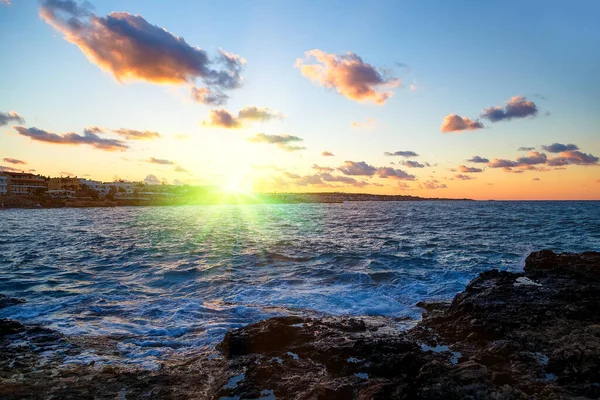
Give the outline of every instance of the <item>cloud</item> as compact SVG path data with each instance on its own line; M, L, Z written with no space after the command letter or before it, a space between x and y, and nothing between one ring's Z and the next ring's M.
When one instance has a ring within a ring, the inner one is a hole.
M381 167L377 169L377 175L381 178L390 178L400 180L415 180L416 178L415 176L408 173L400 169L396 169L389 167Z
M11 0L0 0L0 4L1 4L10 5L8 6L12 5Z
M224 90L239 88L242 84L241 72L245 63L245 59L220 49L215 57L211 59L205 51L198 47L189 45L183 38L174 35L161 27L151 24L139 15L133 15L126 12L113 12L105 16L94 15L88 2L79 4L72 0L44 0L40 9L41 18L63 34L66 40L76 45L93 64L110 73L120 82L138 80L161 84L190 84L199 78L213 93L220 93Z
M208 126L219 127L233 129L242 127L245 121L266 121L274 119L283 119L284 115L268 108L259 108L255 106L248 106L239 111L237 117L236 117L228 111L224 109L212 110L210 112L209 118L203 121L201 125Z
M0 112L0 126L3 126L9 124L10 122L14 122L20 124L24 124L25 122L24 118L20 116L20 115L13 111L7 113L3 112Z
M520 147L516 150L519 151L531 151L535 150L535 147Z
M398 156L407 158L411 157L415 157L419 156L416 152L412 151L397 151L392 153L388 152L385 152L384 155L387 156Z
M496 122L504 120L510 120L514 118L523 118L538 115L538 109L534 102L528 100L523 96L515 96L506 102L505 107L499 106L490 107L483 110L480 115L481 117L489 120L492 122Z
M363 161L357 162L349 161L345 161L343 166L338 168L342 173L346 175L357 176L373 176L378 169L368 164Z
M225 104L230 97L221 91L215 91L208 88L198 88L194 86L191 90L191 96L194 101L203 104L214 106L221 106Z
M544 145L543 144L542 149L551 153L562 153L560 152L579 150L578 146L574 144L566 144L554 143L550 145Z
M357 129L365 128L366 129L373 129L375 126L376 121L372 118L368 118L367 117L366 122L361 122L351 121L351 127Z
M122 129L113 130L113 132L123 137L128 140L150 140L154 139L161 138L161 136L158 132L150 131L142 131L130 129L126 129L120 128Z
M21 169L16 168L7 166L0 166L0 172L23 172L23 170Z
M218 110L210 110L210 114L208 119L203 121L201 125L207 126L220 127L224 128L233 129L241 127L242 123L225 109L220 109Z
M306 147L296 146L290 144L304 141L302 138L295 136L286 134L274 135L270 135L262 133L259 133L247 139L249 141L255 143L265 143L274 144L284 150L289 151L293 151L304 150Z
M536 178L531 179L534 181L539 181L542 179L536 177Z
M363 186L365 182L359 182L355 179L350 177L344 176L334 176L327 172L319 174L319 176L323 181L330 182L337 182L354 185Z
M467 162L476 163L488 163L489 161L489 159L475 155L477 156L474 156L470 159L467 160Z
M462 117L456 114L450 114L445 117L440 129L441 129L441 132L451 132L467 130L473 130L485 128L483 124L477 120L471 120L466 117Z
M519 165L517 162L509 160L503 159L494 158L489 164L488 162L488 167L493 168L505 168L509 169L513 167L517 167Z
M163 165L173 165L177 164L173 161L165 159L159 159L152 157L149 159L144 161L146 162L154 164Z
M188 173L189 171L184 168L180 166L176 166L174 170L176 172L183 172Z
M548 166L562 166L570 164L579 165L598 165L599 158L591 154L580 152L582 151L567 151L560 153L559 157L548 159Z
M23 165L27 164L27 162L20 160L12 158L3 158L3 161L12 164L16 164Z
M440 182L434 179L432 179L419 184L420 189L431 189L429 190L447 188L447 185Z
M267 121L273 119L283 119L284 115L268 108L258 108L255 106L250 106L244 108L238 112L238 119L252 120Z
M21 135L29 137L33 140L38 141L56 144L73 145L89 145L100 150L111 151L125 150L130 147L122 141L115 139L100 138L97 134L86 130L83 135L81 135L74 133L66 133L61 135L53 133L40 129L34 127L28 128L17 126L14 129Z
M334 154L328 151L324 151L320 154L323 156L328 157L333 157L334 155Z
M64 175L72 177L70 176L76 176L76 174L70 172L66 172L64 171L59 173L61 174L59 175L63 176Z
M310 80L329 89L334 89L340 94L351 100L360 101L370 101L382 105L394 94L390 89L401 85L400 80L363 61L361 57L351 52L340 55L326 53L319 49L315 49L305 52L305 59L297 59L295 67L300 69L301 74Z
M323 167L315 164L311 167L319 172L333 172L334 170L334 168L328 167Z
M542 164L546 163L547 159L547 158L546 154L537 152L535 151L531 151L527 157L521 157L517 158L517 163L522 166L525 165L533 165Z
M471 167L470 167L463 165L459 165L458 167L458 171L464 173L480 173L484 171L481 168Z
M144 181L146 184L155 185L161 184L161 180L154 175L152 174L148 175L144 178Z
M457 179L464 180L472 180L477 178L474 178L474 177L462 174L457 174L453 176Z
M428 163L424 164L423 164L416 161L412 161L408 160L409 161L403 161L402 164L403 165L409 168L423 168L430 165Z

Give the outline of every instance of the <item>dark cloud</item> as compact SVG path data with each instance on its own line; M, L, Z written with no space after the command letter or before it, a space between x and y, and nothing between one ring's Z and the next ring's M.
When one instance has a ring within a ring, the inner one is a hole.
M160 159L152 157L150 159L146 160L146 162L154 164L163 165L174 165L177 164L173 161L165 159Z
M597 165L600 159L592 154L584 153L580 151L567 151L560 153L559 157L548 159L548 166L562 166L570 164L577 165Z
M535 150L535 147L520 147L516 150L519 151L531 151Z
M151 185L156 185L161 184L161 180L155 175L151 174L149 175L148 175L144 178L144 182Z
M508 168L517 167L518 163L515 161L508 160L495 158L489 164L488 162L488 167L493 168Z
M497 122L503 120L509 120L515 118L523 118L537 115L538 111L537 106L531 101L522 96L514 96L508 101L506 103L504 107L500 106L496 106L484 109L480 116L493 122Z
M130 129L126 129L120 128L122 129L113 130L113 132L123 137L128 140L150 140L154 139L161 138L161 136L158 132L150 131L142 131Z
M425 166L429 166L429 164L423 164L416 161L412 161L408 160L410 161L403 161L402 164L403 165L409 168L424 168Z
M220 49L215 57L211 59L206 52L198 47L191 46L182 38L174 35L161 27L148 23L142 16L121 12L113 12L105 16L94 15L88 3L79 4L70 0L44 0L40 9L40 16L57 30L64 34L66 40L78 46L90 61L111 74L119 81L140 80L155 83L179 84L192 83L199 78L216 97L224 90L236 89L242 85L241 72L245 61L240 57Z
M542 153L531 151L527 157L521 157L517 158L516 162L520 165L533 165L542 164L546 163L547 159L547 156L543 153Z
M378 169L368 164L363 161L358 162L350 161L345 161L343 166L338 168L343 174L353 176L373 176Z
M474 177L462 174L457 174L453 176L457 179L464 180L472 180L477 178L474 178Z
M416 178L415 176L408 173L402 170L389 167L381 167L377 169L377 175L381 178L390 178L400 180L415 180Z
M340 94L351 100L360 101L371 101L382 105L394 94L390 89L401 85L400 80L363 61L361 57L351 52L340 55L326 53L318 49L305 52L305 59L297 59L295 66L300 69L302 75L314 82L329 89L334 89Z
M550 145L544 145L543 144L542 149L551 153L559 153L567 151L572 151L579 150L578 146L574 144L566 144L554 143Z
M24 118L15 112L12 111L7 113L3 112L0 112L0 127L6 125L7 125L12 122L20 124L24 124L25 122Z
M459 165L458 168L457 168L459 172L466 173L480 173L484 171L481 168L471 167L470 167L463 165Z
M489 161L489 159L475 155L477 156L474 156L470 159L467 160L467 162L476 163L488 163Z
M323 181L330 182L338 182L342 183L355 185L360 184L360 186L364 186L355 179L350 177L344 176L334 176L327 172L326 172L324 173L319 174L319 176Z
M95 148L107 151L112 151L125 150L129 147L124 142L116 139L101 138L97 134L87 131L82 135L74 133L66 133L61 135L45 131L34 127L28 128L18 126L14 129L21 135L29 137L33 140L38 141L56 144L71 145L89 145Z
M27 164L27 162L20 160L12 158L3 158L3 161L12 164L16 164L23 165Z
M398 156L407 158L411 157L415 157L419 156L416 152L412 151L397 151L392 153L390 152L385 152L384 155L387 156Z
M483 124L477 120L471 120L466 117L462 117L456 114L450 114L445 117L441 127L441 132L453 132L467 130L473 130L485 128Z
M304 140L302 138L295 136L286 134L274 135L270 135L262 133L259 133L247 139L247 140L254 143L264 143L275 144L280 148L287 151L293 151L304 150L305 147L291 145L294 143L302 142Z

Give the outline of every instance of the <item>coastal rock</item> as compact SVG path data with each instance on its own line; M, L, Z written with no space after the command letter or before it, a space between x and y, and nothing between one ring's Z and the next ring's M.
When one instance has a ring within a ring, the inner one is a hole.
M600 398L600 253L564 254L543 251L533 253L527 258L523 274L494 270L482 273L449 303L418 303L424 309L423 320L410 330L402 330L405 321L383 317L338 317L304 318L293 316L271 318L228 332L217 349L222 356L210 357L201 355L167 361L157 370L145 370L106 365L64 365L65 357L95 352L99 356L113 353L116 341L105 338L82 339L65 337L48 329L24 325L16 321L0 320L0 397L8 399L26 398L163 398L196 399L212 398L269 399L465 399ZM61 356L47 357L50 351Z

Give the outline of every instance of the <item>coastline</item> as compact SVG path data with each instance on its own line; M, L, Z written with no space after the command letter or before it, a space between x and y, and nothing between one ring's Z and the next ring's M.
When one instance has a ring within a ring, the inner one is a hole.
M90 353L114 354L119 337L86 338L65 336L43 327L23 325L16 321L0 320L0 397L7 398L166 398L420 398L434 399L473 398L563 398L574 397L597 398L600 394L600 253L558 254L546 250L529 254L522 274L493 270L482 273L449 303L418 303L424 309L422 321L408 331L397 328L407 321L382 317L325 317L321 318L277 317L229 331L217 349L218 353L172 358L155 370L119 365L98 365L92 360L86 363L65 363L65 360L85 360ZM9 306L20 300L0 297L0 307Z

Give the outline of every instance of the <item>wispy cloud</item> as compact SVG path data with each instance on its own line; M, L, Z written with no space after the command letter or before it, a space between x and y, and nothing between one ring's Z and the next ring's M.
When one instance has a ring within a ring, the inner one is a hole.
M24 165L25 165L28 163L26 162L18 159L10 158L3 158L3 161L11 164Z
M6 125L7 125L12 122L19 124L24 124L25 122L24 118L20 116L20 115L13 111L7 113L5 112L0 112L0 127Z
M326 53L318 48L305 52L305 59L297 59L295 66L300 69L302 75L324 87L335 90L340 94L351 100L360 101L369 101L379 104L384 104L394 93L390 89L401 85L400 80L392 76L387 71L379 69L370 64L365 62L356 54L349 52L339 55Z
M415 152L413 151L408 151L398 150L400 151L392 152L385 152L384 155L387 156L398 156L407 158L420 156Z
M351 121L351 127L357 129L373 129L375 126L376 122L374 118L367 118L365 122Z
M161 136L158 132L150 131L141 131L132 129L128 129L121 128L112 131L115 133L123 137L128 140L150 140L154 139L161 138Z
M520 147L516 150L519 151L531 151L535 150L535 147Z
M381 167L377 169L377 175L381 178L388 178L400 180L416 180L416 177L402 170L389 167Z
M461 180L472 180L477 178L474 178L474 177L462 174L458 174L454 175L454 178Z
M327 151L323 151L321 154L322 156L327 157L331 157L336 156L331 152Z
M450 114L445 117L440 129L441 129L441 132L454 132L466 130L475 130L484 128L483 124L477 120L472 120L466 117L462 117L456 114Z
M510 120L516 118L523 118L538 115L538 109L536 104L528 100L523 96L514 96L504 104L506 106L495 106L484 109L481 113L481 118L487 119L492 122L496 122L504 120Z
M312 168L319 172L332 172L336 169L330 167L326 167L317 165L318 164L313 164Z
M298 143L303 141L301 137L285 134L276 135L272 135L261 133L259 133L247 139L249 141L255 143L264 143L273 144L286 151L293 151L304 150L305 147L292 145L294 143Z
M145 162L161 165L175 165L177 164L173 161L166 159L160 159L152 157L147 160L145 160Z
M438 189L442 189L447 188L447 185L439 182L438 180L433 179L422 182L418 186L422 189L427 189L431 190Z
M111 74L120 82L139 80L161 84L193 84L197 78L213 93L221 93L225 90L235 89L242 85L241 73L245 60L239 56L220 49L215 57L211 59L205 51L198 47L189 45L183 38L177 36L158 26L150 24L141 15L133 15L126 12L113 12L105 16L99 16L93 13L90 4L86 2L79 4L71 0L44 0L40 9L40 16L57 30L64 34L65 39L79 47L90 61Z
M100 150L113 151L125 150L130 147L122 141L115 139L102 138L90 131L84 131L83 135L73 133L57 134L33 127L29 128L18 126L14 127L18 134L31 138L32 140L54 144L71 145L89 145Z

